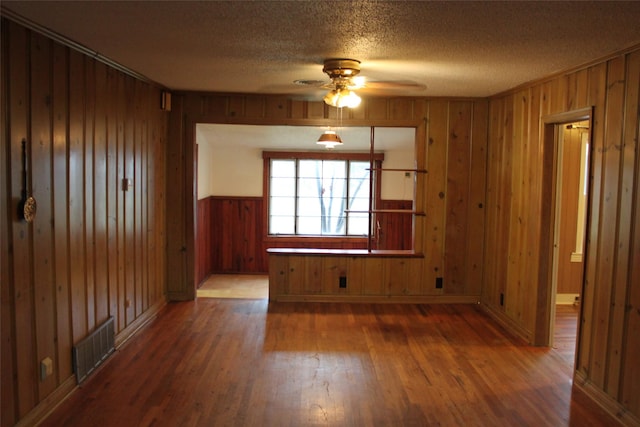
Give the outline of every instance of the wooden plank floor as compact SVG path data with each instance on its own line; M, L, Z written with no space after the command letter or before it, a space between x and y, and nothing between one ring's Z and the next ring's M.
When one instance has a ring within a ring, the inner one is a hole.
M123 347L44 422L44 426L473 426L615 426L615 422L577 390L572 390L571 366L554 349L529 347L511 338L474 305L427 305L312 303L270 303L266 300L200 299L194 302L172 303Z
M556 352L569 364L573 366L575 362L576 341L579 311L580 309L578 305L557 305L556 310L553 347Z
M197 290L197 298L223 298L246 299L265 299L269 297L268 288L268 275L229 274L215 274L208 277L200 286Z

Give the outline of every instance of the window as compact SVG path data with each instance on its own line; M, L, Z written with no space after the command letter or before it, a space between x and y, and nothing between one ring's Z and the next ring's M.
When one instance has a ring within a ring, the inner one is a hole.
M269 234L276 235L364 236L368 235L368 216L370 189L370 160L328 158L311 158L305 156L301 158L269 158L269 193L268 208Z

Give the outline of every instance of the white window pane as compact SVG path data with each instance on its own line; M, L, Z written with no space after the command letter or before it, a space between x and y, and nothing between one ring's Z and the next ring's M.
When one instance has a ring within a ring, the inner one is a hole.
M357 197L368 198L369 190L369 179L349 179L349 197L354 198L352 197Z
M284 178L272 177L271 179L269 191L271 196L282 196L295 197L295 178Z
M349 162L350 172L350 178L357 179L369 179L370 175L370 163L368 162L354 161Z
M322 169L323 170L322 175L324 179L331 178L346 178L346 161L340 160L334 161L324 161Z
M348 221L348 235L368 235L368 214L350 214Z
M322 234L327 235L344 235L346 226L346 216L342 215L343 216L327 216L323 218L323 225Z
M270 216L269 225L269 234L294 234L295 230L294 226L295 224L295 220L294 216Z
M345 198L334 198L326 201L325 206L325 215L328 215L338 217L343 217L347 208L347 202Z
M298 234L317 235L344 235L346 224L345 217L327 216L322 217L320 216L299 216L298 221Z
M275 159L271 161L270 173L271 177L284 177L295 178L295 160L275 160Z
M331 198L342 198L346 196L346 180L338 178L336 179L329 179L325 178L323 181L323 197L328 199Z
M353 199L350 199L350 205L349 210L360 211L369 209L369 199L367 198L357 198Z
M298 181L298 193L299 197L313 197L317 198L322 197L323 189L322 182L319 178L315 177L309 178L300 178Z
M321 218L318 216L300 216L298 219L298 234L309 235L321 235Z
M308 178L320 178L322 175L322 160L299 160L299 169L298 176Z
M269 204L270 211L270 215L275 215L279 216L286 215L295 216L295 198L271 197Z
M307 198L298 198L298 214L302 216L320 216L322 212L321 207L320 199L316 197L311 197Z

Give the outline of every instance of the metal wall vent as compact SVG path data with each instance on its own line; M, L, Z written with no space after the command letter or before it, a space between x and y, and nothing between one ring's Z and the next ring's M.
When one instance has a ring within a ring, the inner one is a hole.
M73 348L73 366L76 376L78 385L82 382L102 363L115 351L114 340L114 319L113 316L98 327L89 335L76 344Z

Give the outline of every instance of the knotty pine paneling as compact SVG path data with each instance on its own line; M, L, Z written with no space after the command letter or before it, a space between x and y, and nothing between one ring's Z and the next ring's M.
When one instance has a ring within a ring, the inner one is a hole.
M625 333L617 337L621 355L620 375L618 375L619 387L618 401L622 402L624 407L633 408L633 413L640 419L640 392L637 387L640 382L640 365L633 362L640 351L640 299L640 157L639 136L640 128L638 110L640 103L640 53L636 52L626 58L625 118L624 130L622 136L624 143L621 168L623 172L621 184L622 195L619 236L620 254L614 278L619 285L615 291L626 299L624 319L616 318L619 324L622 319ZM621 298L616 294L615 303Z
M546 148L542 134L544 116L593 107L589 209L581 322L578 341L576 383L630 423L640 420L640 372L635 355L640 347L640 301L638 297L640 285L640 153L638 149L640 80L640 48L583 69L491 98L489 112L489 146L487 172L487 216L485 254L505 254L505 256L486 256L482 302L531 340L535 341L537 325L543 324L541 310L530 310L541 293L539 287L547 285L538 268L547 256L545 247L541 246L541 235L549 232L541 221L541 215L552 202L552 190L544 179L549 162L543 159ZM504 294L504 305L500 306L500 294Z
M117 341L131 334L142 320L165 302L165 167L168 115L160 110L160 90L79 52L3 18L2 23L2 151L3 179L1 187L4 213L2 224L2 354L1 426L10 426L20 422L32 424L65 396L74 386L71 357L73 345L112 315L115 319ZM33 223L21 222L16 212L22 189L22 156L21 141L27 140L28 191L37 199L38 211ZM53 375L40 380L40 361L48 357L53 360ZM121 181L124 177L132 179L132 188L123 192Z

